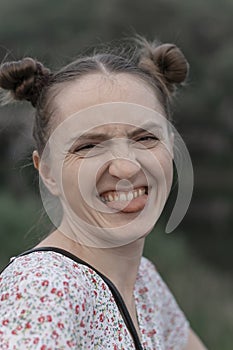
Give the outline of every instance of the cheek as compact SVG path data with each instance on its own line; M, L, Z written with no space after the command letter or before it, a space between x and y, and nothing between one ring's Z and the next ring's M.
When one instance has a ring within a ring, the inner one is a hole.
M76 202L79 195L78 174L79 173L80 161L73 156L68 156L64 163L62 170L62 179L63 195L68 202L72 205L75 199Z
M164 180L166 181L166 185L168 189L168 191L170 190L173 178L173 160L172 156L165 146L163 145L159 145L153 152L154 162L157 166L154 167L154 176L160 178L161 181Z
M72 207L73 209L81 206L90 204L93 196L96 194L96 185L98 180L99 174L100 165L94 157L89 159L81 159L76 156L72 155L65 160L62 175L63 195Z

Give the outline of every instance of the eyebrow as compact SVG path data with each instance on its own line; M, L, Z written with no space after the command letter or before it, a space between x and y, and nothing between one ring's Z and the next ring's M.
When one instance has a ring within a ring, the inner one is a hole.
M103 140L105 141L113 137L107 133L99 132L90 132L84 134L78 135L75 137L74 138L74 142L90 139L91 140ZM140 125L140 126L129 132L127 134L128 137L132 137L143 132L152 130L157 129L162 129L161 125L155 123L149 122L147 122ZM127 124L130 125L132 124Z
M128 132L128 136L132 136L131 137L138 134L142 132L149 131L153 131L154 129L158 129L162 130L162 129L161 125L157 124L158 123L147 122L145 123L140 125L140 126L129 133Z

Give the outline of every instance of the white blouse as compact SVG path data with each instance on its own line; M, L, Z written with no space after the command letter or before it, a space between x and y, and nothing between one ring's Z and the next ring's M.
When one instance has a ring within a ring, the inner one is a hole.
M61 253L50 251L40 251L16 258L3 272L0 277L0 349L23 350L61 350L69 349L128 350L135 349L134 343L109 287L99 275L89 267L78 263ZM143 256L142 258L135 285L134 294L142 345L145 350L182 350L188 342L189 324L168 288L151 262Z

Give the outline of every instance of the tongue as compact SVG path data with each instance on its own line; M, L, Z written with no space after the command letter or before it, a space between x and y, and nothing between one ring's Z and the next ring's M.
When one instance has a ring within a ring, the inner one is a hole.
M133 199L130 201L119 201L105 202L106 205L111 208L118 210L122 212L128 213L135 212L139 211L143 209L146 203L148 195L146 194L143 195Z

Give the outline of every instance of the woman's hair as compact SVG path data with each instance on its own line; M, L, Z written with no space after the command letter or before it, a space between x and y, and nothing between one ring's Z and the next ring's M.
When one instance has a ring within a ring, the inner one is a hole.
M188 73L188 64L183 54L177 46L173 44L164 44L160 45L155 42L149 43L145 38L137 37L133 42L135 47L125 48L123 51L121 46L110 49L106 49L102 52L95 49L93 54L85 57L81 57L58 71L53 73L41 63L34 59L30 58L25 58L19 61L8 62L4 63L0 66L0 87L4 93L2 95L2 103L5 104L15 100L25 100L30 101L35 110L35 118L33 134L39 154L42 153L50 134L51 120L54 113L54 107L53 103L55 95L62 90L64 84L78 79L92 73L111 74L126 73L137 77L152 87L169 119L171 98L173 96L177 86L185 81Z

